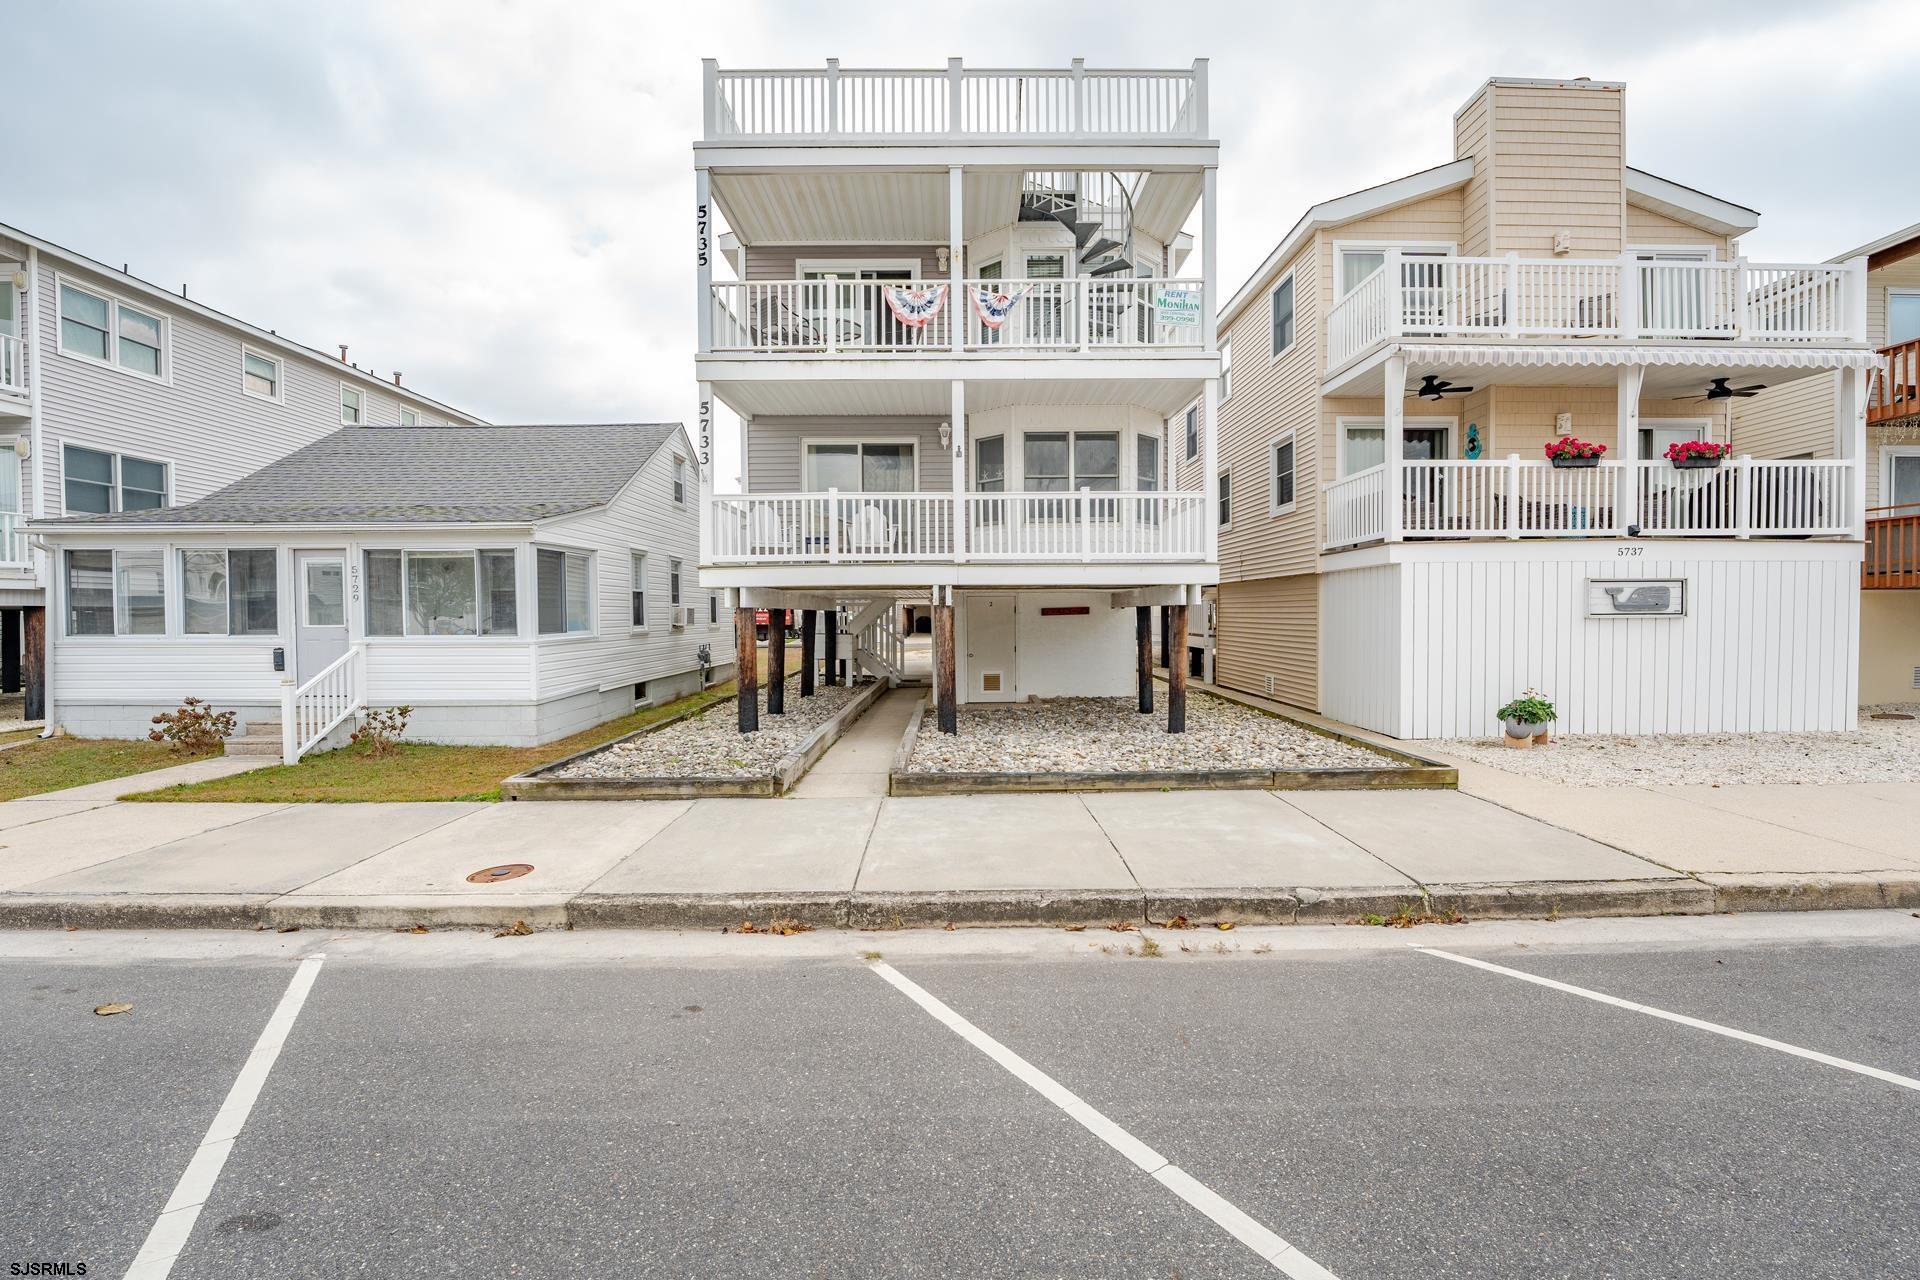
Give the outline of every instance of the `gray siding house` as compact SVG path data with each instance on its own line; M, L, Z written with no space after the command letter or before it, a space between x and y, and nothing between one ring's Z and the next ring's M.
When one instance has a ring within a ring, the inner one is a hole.
M25 715L35 720L44 713L43 652L51 564L22 529L28 519L137 511L193 502L346 425L465 425L479 420L402 386L399 373L387 379L12 227L0 223L0 693L25 692Z

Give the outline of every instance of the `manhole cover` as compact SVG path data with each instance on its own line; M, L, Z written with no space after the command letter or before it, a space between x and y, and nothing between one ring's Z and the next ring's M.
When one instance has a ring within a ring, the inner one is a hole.
M507 880L523 876L535 869L531 864L520 863L495 866L483 869L470 874L466 878L470 883L483 884Z

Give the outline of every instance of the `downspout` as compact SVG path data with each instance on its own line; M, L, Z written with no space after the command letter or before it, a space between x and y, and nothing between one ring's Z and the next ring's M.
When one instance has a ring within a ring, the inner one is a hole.
M32 515L36 520L45 516L42 390L45 365L41 341L40 280L37 246L28 245L27 345L29 378L29 473ZM57 721L53 691L54 647L54 560L51 548L37 535L27 542L36 559L36 577L42 582L43 600L42 686L45 705L42 738L53 737ZM38 553L46 553L44 562L38 561Z
M56 736L57 714L54 693L55 645L54 581L50 570L44 590L42 655L43 729L38 737L45 739ZM41 536L35 535L29 538L29 546L32 550L45 553L50 567L54 562L53 549Z

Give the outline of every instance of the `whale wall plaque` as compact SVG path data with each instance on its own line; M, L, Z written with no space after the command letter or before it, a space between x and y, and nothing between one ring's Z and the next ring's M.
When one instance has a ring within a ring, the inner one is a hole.
M1686 612L1686 579L1588 579L1587 584L1587 613L1589 617L1664 617L1683 616Z

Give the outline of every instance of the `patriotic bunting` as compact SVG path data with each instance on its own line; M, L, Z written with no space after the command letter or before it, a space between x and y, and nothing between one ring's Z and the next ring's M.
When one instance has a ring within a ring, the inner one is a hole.
M982 323L990 330L997 330L1002 327L1012 310L1022 299L1028 290L1024 287L1008 292L1001 292L989 286L978 286L971 292L974 308Z
M885 286L881 291L889 309L900 324L912 328L923 328L937 315L945 303L948 285L937 285L930 287L908 286Z

